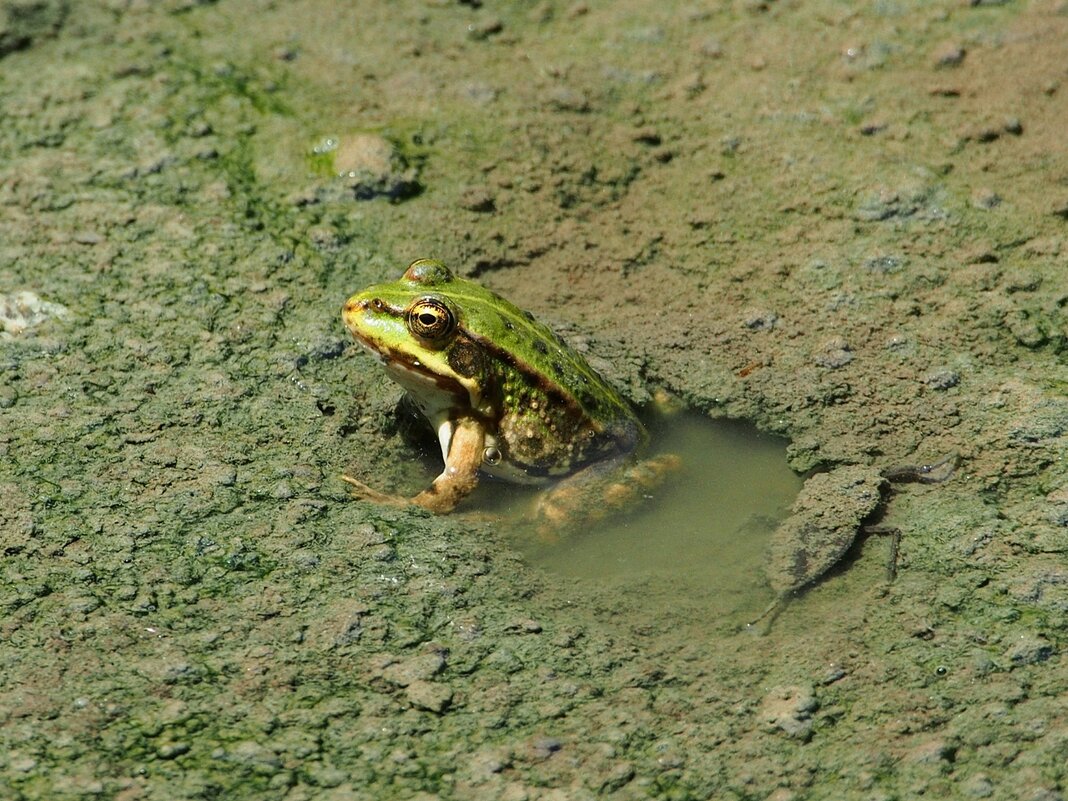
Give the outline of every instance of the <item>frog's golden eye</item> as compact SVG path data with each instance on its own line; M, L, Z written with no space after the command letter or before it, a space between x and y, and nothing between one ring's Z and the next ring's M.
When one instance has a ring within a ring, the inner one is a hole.
M455 317L450 309L442 302L434 298L423 298L413 303L409 308L407 314L407 322L410 331L417 336L429 340L439 340L451 334L456 325Z

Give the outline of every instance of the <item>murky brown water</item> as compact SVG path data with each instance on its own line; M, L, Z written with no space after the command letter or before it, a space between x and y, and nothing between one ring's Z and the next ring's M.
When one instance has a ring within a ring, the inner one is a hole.
M785 516L803 481L786 464L784 442L744 424L711 420L688 414L670 418L655 433L655 452L679 454L683 468L649 497L636 511L553 545L526 542L521 546L531 562L553 573L590 582L594 590L604 590L608 584L623 595L636 592L656 595L675 608L672 598L700 599L702 604L726 615L757 610L770 598L762 569L769 537L777 522Z

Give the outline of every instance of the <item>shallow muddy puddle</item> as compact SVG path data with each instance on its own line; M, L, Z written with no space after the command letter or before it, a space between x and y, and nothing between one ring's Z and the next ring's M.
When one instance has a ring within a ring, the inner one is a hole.
M646 613L658 618L657 609L676 615L691 606L729 618L730 625L744 625L748 617L763 608L771 597L764 571L769 539L800 490L802 479L787 467L784 440L761 433L744 423L710 420L695 414L680 414L661 423L654 432L654 452L680 455L683 465L637 509L555 544L520 539L516 544L533 566L575 581L573 586L599 596L602 605L617 593L623 609L637 600Z

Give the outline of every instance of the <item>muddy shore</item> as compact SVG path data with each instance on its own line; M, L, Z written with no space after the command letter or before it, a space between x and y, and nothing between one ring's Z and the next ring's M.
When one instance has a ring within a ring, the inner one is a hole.
M448 2L0 0L0 647L0 793L4 798L225 799L822 799L988 798L1055 801L1068 795L1068 364L1068 2L907 2ZM350 341L337 316L345 297L428 255L520 302L556 327L639 405L660 389L707 417L739 419L784 438L794 471L923 462L956 451L962 463L950 482L895 490L882 521L902 530L896 581L883 581L883 545L861 539L841 567L789 604L762 637L684 597L569 578L531 566L503 528L462 514L445 518L351 501L341 471L415 492L433 475L396 414L400 393Z

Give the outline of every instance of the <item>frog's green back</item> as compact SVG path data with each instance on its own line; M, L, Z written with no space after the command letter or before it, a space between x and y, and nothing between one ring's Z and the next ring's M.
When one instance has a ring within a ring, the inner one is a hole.
M399 283L407 286L412 297L422 294L440 294L457 310L459 326L497 362L515 368L500 375L505 394L515 388L508 385L520 375L527 381L536 380L547 397L565 405L577 405L586 417L600 424L610 438L635 445L644 437L644 430L627 401L551 329L503 297L475 282L453 275L443 263L432 260L420 260L413 263Z

